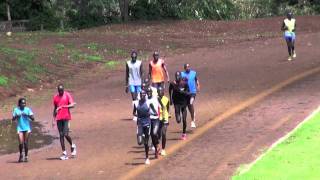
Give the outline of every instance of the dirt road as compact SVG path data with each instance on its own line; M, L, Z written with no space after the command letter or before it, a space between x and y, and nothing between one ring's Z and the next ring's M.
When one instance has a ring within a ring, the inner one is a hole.
M78 158L66 161L57 160L61 152L59 145L55 144L49 147L31 152L30 157L30 162L26 164L16 164L17 154L8 155L0 157L0 172L3 179L117 179L126 175L144 164L144 150L136 145L135 124L130 118L131 104L129 95L124 94L123 71L116 71L110 76L106 76L91 80L89 84L77 86L73 91L77 105L73 112L72 135L77 143L79 154ZM318 73L313 78L302 80L293 85L278 92L251 106L247 109L221 122L201 136L144 171L138 176L145 180L151 177L158 179L199 179L226 179L230 176L240 163L249 162L264 148L273 142L296 124L315 107L319 104L318 96L319 92ZM320 33L311 33L299 34L297 44L297 59L291 62L286 61L287 55L284 41L280 38L270 38L223 45L212 48L202 47L186 53L179 53L166 59L171 76L177 70L181 70L183 63L188 62L199 74L202 89L197 98L196 102L198 127L204 126L213 118L242 102L277 84L298 74L319 66L320 46ZM34 107L34 111L38 113L38 120L44 123L51 121L51 103L49 102L39 107ZM180 128L172 118L168 134L169 142L168 147L180 143ZM188 133L189 138L197 133L197 129ZM151 159L151 164L155 163Z

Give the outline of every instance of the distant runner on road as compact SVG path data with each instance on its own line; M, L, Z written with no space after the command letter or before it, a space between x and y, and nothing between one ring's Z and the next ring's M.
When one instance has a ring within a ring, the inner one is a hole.
M162 143L162 149L160 154L163 156L166 156L166 150L165 152L166 142L166 136L167 128L169 125L169 113L170 105L168 97L167 98L164 94L164 90L163 88L159 88L158 91L159 98L161 102L160 115L160 121L159 132L158 130L159 134L158 136L160 140L161 137Z
M187 63L188 64L184 64L184 69L185 71L181 73L182 78L186 78L188 83L190 94L190 100L188 105L189 113L190 111L192 121L191 122L191 126L192 128L196 128L195 119L194 100L195 102L196 95L200 90L200 85L199 80L197 74L197 72L191 69L189 64Z
M165 86L165 80L163 70L166 74L166 77L168 82L170 82L169 74L166 66L163 59L162 58L161 59L158 51L155 51L153 54L153 60L150 61L149 66L149 76L152 82L152 86L156 88L160 87L164 88Z
M64 90L64 86L61 84L57 86L57 89L58 93L54 96L53 101L54 106L53 113L54 120L56 121L59 133L61 146L63 152L61 157L59 158L62 160L67 160L68 158L67 152L65 148L64 137L68 141L71 147L71 153L72 157L76 157L76 146L72 141L71 137L69 135L69 128L68 124L71 119L71 117L70 108L74 108L76 104L73 99L70 93ZM54 121L52 125L54 126Z
M36 120L35 119L32 110L28 107L26 107L26 99L24 98L20 98L18 101L18 105L15 109L14 107L12 121L17 121L17 130L19 142L19 157L18 161L19 163L25 161L23 162L28 162L28 147L29 133L31 133L30 119L32 121ZM22 152L24 148L25 154L24 159Z
M144 144L145 150L145 164L148 165L150 164L149 155L149 138L151 129L150 110L151 108L153 112L157 112L156 111L153 106L150 107L147 102L146 98L146 93L143 89L140 93L140 99L137 103L136 101L134 107L134 112L137 117L137 141L138 145Z
M186 79L181 78L181 71L176 71L175 76L176 80L170 83L169 89L170 99L170 105L174 105L176 121L179 123L182 121L183 125L183 133L181 137L181 140L186 140L187 137L186 134L187 121L186 123L187 115L187 106L189 103L189 88Z
M125 87L125 91L127 94L129 90L130 91L132 98L132 106L134 106L135 101L138 101L138 95L141 91L142 79L143 72L143 68L142 61L138 60L137 59L137 53L134 49L131 53L131 60L127 61L126 64L126 80L125 78L126 83ZM135 117L134 115L133 120L136 121L137 119L136 115Z
M288 49L289 56L288 59L290 61L293 59L291 58L296 58L295 46L296 34L295 36L296 25L296 21L293 17L293 16L292 12L288 12L290 13L287 13L287 17L288 18L284 19L281 30L284 31L284 37L286 41Z

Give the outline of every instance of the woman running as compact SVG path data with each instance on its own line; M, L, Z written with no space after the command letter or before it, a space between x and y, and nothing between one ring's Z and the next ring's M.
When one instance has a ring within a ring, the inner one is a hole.
M150 109L151 107L155 113L155 110L152 105L150 108L146 101L146 93L143 89L140 93L140 99L134 106L134 115L138 116L137 117L137 139L138 145L140 145L144 144L145 150L145 158L146 156L145 164L148 165L150 164L149 155L149 145L148 147L150 131L151 127L150 114Z
M187 111L186 109L189 102L189 88L186 79L183 79L180 71L176 71L175 76L176 80L170 83L169 89L170 99L170 105L174 104L175 114L175 115L177 123L183 122L183 132L181 138L181 140L186 140L186 133L187 121L186 123L187 115Z
M30 119L32 121L34 121L34 118L32 110L28 107L26 107L26 99L24 98L20 98L18 101L18 107L14 108L12 121L17 121L17 130L19 142L19 157L18 161L19 163L25 161L23 162L28 162L28 145L29 133L31 133ZM22 154L23 148L25 153L24 159Z

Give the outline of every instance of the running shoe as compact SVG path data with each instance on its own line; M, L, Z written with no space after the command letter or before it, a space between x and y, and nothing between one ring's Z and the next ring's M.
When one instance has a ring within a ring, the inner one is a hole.
M296 53L294 52L292 57L295 58L297 57Z
M137 122L135 121L137 121L137 116L133 116L133 121Z
M154 151L156 150L154 146L152 144L151 146L151 150Z
M186 134L182 134L181 139L182 140L186 140L187 139L187 135Z
M71 149L71 153L72 157L75 157L77 155L76 146L75 144L72 144Z
M292 57L290 55L288 58L288 61L291 61L292 59Z
M62 155L61 157L60 155L60 160L68 160L67 152L65 150Z
M191 121L191 128L196 128L196 126L195 121Z
M24 158L24 162L28 162L28 156L25 156Z
M150 160L147 158L145 161L146 166L147 165L150 165Z
M164 156L166 156L166 152L163 148L161 151L161 155Z
M23 162L23 155L19 155L18 163L19 161L19 163Z

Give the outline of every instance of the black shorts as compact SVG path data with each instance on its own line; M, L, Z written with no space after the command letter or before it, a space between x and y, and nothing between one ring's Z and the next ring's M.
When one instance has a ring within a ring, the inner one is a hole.
M69 120L58 120L57 123L58 130L60 135L67 135L69 132Z

